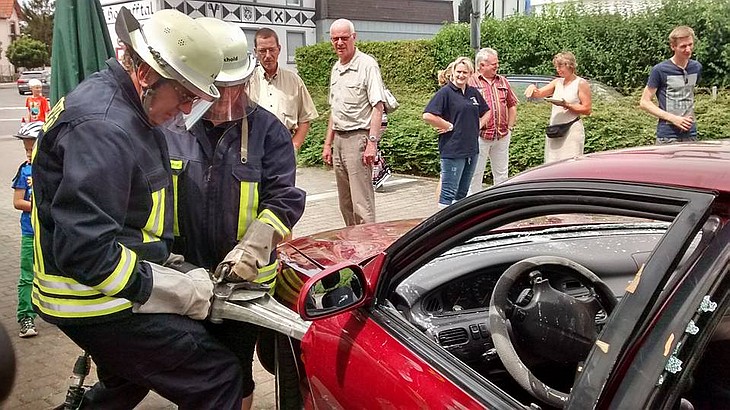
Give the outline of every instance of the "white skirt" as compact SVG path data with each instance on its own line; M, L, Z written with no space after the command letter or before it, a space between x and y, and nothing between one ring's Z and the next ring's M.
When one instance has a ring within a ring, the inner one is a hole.
M583 154L585 138L585 132L583 124L581 120L572 124L566 136L558 138L545 138L545 163L548 163L575 157Z

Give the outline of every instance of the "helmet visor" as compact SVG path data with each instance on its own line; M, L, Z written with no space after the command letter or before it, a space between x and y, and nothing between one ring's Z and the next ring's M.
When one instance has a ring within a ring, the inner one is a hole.
M203 116L214 103L200 99L193 102L190 112L186 114L180 110L174 117L163 124L162 126L176 133L183 133L190 130Z
M249 109L255 106L255 103L249 99L247 93L248 83L219 88L221 97L209 106L211 107L203 114L203 118L217 124L226 122L239 120L245 118Z

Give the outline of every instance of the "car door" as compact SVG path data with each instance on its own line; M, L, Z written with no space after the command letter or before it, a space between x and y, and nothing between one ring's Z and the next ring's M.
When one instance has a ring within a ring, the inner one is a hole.
M364 297L360 302L315 320L302 341L302 358L309 383L310 405L316 408L447 408L527 408L536 401L518 398L447 351L425 332L413 325L400 308L396 291L399 285L415 272L449 250L475 237L526 219L556 214L594 213L613 214L666 221L669 225L646 266L659 271L672 268L672 263L662 263L662 255L674 254L688 247L707 217L714 193L632 184L591 181L543 181L499 186L467 198L429 218L364 266ZM650 262L657 255L658 262Z
M593 351L586 367L586 374L576 381L576 393L571 399L568 408L584 408L589 403L597 403L597 407L624 408L679 408L681 399L695 408L721 408L726 406L730 370L730 317L727 310L730 302L730 226L724 225L720 217L711 217L703 227L701 244L686 257L684 263L664 278L666 284L654 286L649 283L628 296L617 312L617 317L624 316L630 311L645 311L645 315L627 332L627 323L614 323L605 328L603 340L620 352L615 362L608 366L605 353L597 349ZM594 382L605 379L605 384Z

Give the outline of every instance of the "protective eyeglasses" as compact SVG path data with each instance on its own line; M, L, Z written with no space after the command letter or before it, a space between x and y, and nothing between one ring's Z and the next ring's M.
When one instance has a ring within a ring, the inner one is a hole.
M190 92L190 91L183 87L179 83L172 81L171 85L174 91L176 92L178 100L178 105L193 104L200 100L200 97Z
M352 36L353 35L348 35L346 36L339 36L331 37L331 41L334 43L336 43L339 41L345 42L349 40Z

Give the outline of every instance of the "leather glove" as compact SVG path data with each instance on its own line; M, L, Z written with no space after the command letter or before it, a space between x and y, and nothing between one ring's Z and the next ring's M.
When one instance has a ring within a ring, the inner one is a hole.
M180 272L186 273L199 267L187 261L186 262L183 256L178 254L170 253L169 257L162 265L176 270Z
M254 220L249 226L240 242L230 251L216 269L216 275L220 277L224 266L230 267L230 271L228 277L222 279L231 280L243 280L252 282L256 280L258 273L258 268L263 267L269 264L271 253L275 247L283 238L272 226L258 220ZM235 277L231 276L235 273Z
M149 299L143 304L133 303L133 313L167 313L185 315L197 320L204 320L208 315L213 294L213 284L207 271L203 268L199 268L183 273L171 268L144 261L150 266L152 272L153 286Z

